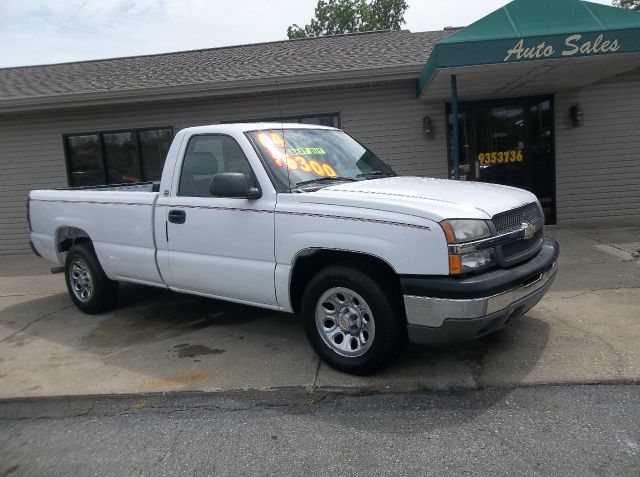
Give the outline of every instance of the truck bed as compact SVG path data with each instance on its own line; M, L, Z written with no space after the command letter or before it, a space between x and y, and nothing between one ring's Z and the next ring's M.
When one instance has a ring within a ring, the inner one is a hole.
M154 205L159 193L153 191L156 187L152 182L118 185L42 190L32 191L29 196L33 246L45 259L62 266L60 246L65 236L91 236L93 246L107 275L113 279L126 279L148 284L161 284L162 280L159 275L155 260L154 225Z
M57 188L52 190L69 191L115 191L138 192L159 192L160 182L137 182L135 183L129 183L93 186L83 186L75 187Z

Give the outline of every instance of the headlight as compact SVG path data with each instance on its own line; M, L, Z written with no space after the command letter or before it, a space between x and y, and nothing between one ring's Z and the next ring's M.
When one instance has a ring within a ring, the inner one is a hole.
M445 234L449 247L449 264L450 274L456 275L478 271L492 266L496 260L495 252L493 248L482 248L481 243L476 246L469 244L470 250L459 250L461 246L459 244L481 240L490 237L491 233L487 224L484 220L468 219L453 219L439 222Z
M493 263L495 256L494 249L485 249L460 255L462 273L473 271L487 267Z
M489 228L487 224L484 220L454 219L452 220L445 220L440 223L446 235L448 243L459 243L483 239L491 236Z

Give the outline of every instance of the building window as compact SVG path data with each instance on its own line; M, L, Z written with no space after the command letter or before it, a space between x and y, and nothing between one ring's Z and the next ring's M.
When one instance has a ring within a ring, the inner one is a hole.
M90 186L160 180L163 166L173 135L173 128L163 128L68 135L64 136L69 182L69 186Z
M281 122L318 125L340 128L340 113L328 113L326 114L304 115L272 117L247 120L224 121L223 123L250 122Z

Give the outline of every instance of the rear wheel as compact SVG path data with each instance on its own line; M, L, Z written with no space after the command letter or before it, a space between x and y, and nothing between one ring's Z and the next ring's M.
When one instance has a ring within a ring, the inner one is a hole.
M396 357L404 344L406 335L406 325L396 286L382 274L373 269L360 269L355 265L337 265L322 270L311 280L303 296L302 309L307 336L314 349L321 358L334 368L349 373L363 375L374 373Z
M101 313L114 306L117 300L118 283L108 278L100 265L90 244L82 243L73 246L69 251L65 263L65 278L70 297L79 309L86 313L93 314Z

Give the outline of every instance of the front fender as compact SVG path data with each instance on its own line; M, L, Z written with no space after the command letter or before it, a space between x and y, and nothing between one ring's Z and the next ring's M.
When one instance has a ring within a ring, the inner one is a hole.
M386 216L383 221L380 217L359 217L333 214L299 213L294 214L284 213L276 213L276 263L291 266L295 257L300 251L311 248L342 250L363 253L378 257L386 262L399 274L447 275L449 270L446 239L439 225L426 219L411 217L410 221L401 216Z

